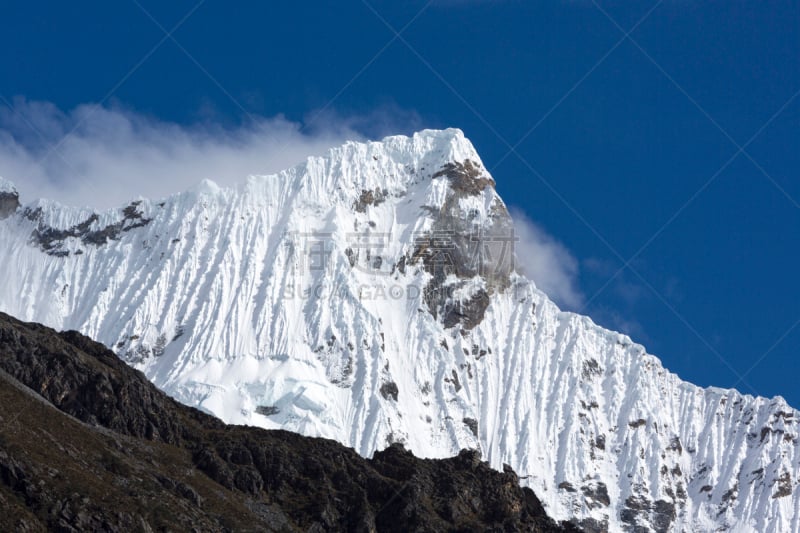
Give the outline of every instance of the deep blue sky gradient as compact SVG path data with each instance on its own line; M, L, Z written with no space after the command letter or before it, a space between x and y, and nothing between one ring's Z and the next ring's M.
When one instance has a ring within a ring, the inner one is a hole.
M800 97L792 101L745 149L751 158L740 153L690 204L686 204L744 144L800 89L800 4L792 1L665 0L613 52L623 34L591 0L499 1L437 0L418 17L398 38L329 106L344 116L389 106L418 113L424 127L459 127L466 132L497 179L499 193L564 243L581 262L581 288L591 302L585 312L606 326L625 329L681 377L703 385L732 386L769 349L769 353L738 386L744 392L783 396L799 408L800 342L800 292L798 233L800 226ZM223 2L207 0L173 36L233 98L229 97L176 45L168 39L114 93L110 100L165 120L188 124L212 118L234 126L248 119L246 113L306 120L330 101L394 35L363 2ZM65 110L85 102L99 102L165 35L133 1L31 2L5 5L0 28L0 95L50 101ZM604 1L599 5L627 32L656 2ZM395 28L402 28L426 3L373 0L369 4ZM191 1L159 2L142 0L142 4L165 28L172 28L196 3ZM619 277L593 298L612 275L679 212ZM511 156L507 150L550 111ZM607 57L571 92L565 96L608 52Z

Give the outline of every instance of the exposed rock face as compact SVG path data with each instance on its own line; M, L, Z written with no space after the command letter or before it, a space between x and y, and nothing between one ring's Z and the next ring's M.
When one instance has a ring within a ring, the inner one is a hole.
M40 222L30 237L46 254L61 257L68 256L70 252L65 249L66 241L71 238L80 240L84 245L102 246L111 240L117 240L122 233L145 226L151 222L150 218L145 218L138 208L141 202L135 201L122 210L122 218L117 222L103 226L98 225L99 218L98 214L93 214L83 221L66 229L56 229ZM40 221L40 210L29 210L24 214L29 220Z
M7 191L0 190L0 220L7 218L15 213L20 206L19 197L18 193L15 190Z
M494 187L496 182L483 170L480 164L471 160L466 160L463 162L454 162L448 163L439 171L432 175L434 179L441 176L445 176L449 179L452 188L460 193L471 195L478 195L488 186Z
M183 530L222 531L506 531L548 532L577 531L573 526L550 521L532 490L520 487L515 472L493 472L476 451L463 450L457 457L443 460L420 460L397 444L377 453L370 461L331 440L309 438L287 432L226 425L212 417L178 403L156 389L144 376L119 360L111 351L75 332L58 333L39 325L23 323L0 313L0 490L0 529L27 531L128 531Z
M450 186L444 201L438 209L429 208L428 212L434 219L432 231L418 240L411 261L421 261L432 278L425 289L425 300L432 315L441 318L445 327L450 328L460 324L464 330L471 330L482 321L492 293L509 287L511 274L515 269L513 223L505 206L493 189L495 182L478 163L468 159L462 162L449 163L433 175L433 179L446 176ZM471 199L480 198L488 187L492 191L486 196L491 201L490 214L486 221L477 222L477 212L468 208Z
M377 206L384 202L385 199L389 192L385 189L377 188L373 190L362 190L358 200L353 204L353 208L356 212L363 213L367 211L368 206Z

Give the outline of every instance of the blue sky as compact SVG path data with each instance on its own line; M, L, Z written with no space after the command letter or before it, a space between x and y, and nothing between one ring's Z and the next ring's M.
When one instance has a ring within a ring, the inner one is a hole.
M1 24L0 141L6 149L0 173L23 187L34 171L10 157L51 160L42 177L58 186L60 177L98 170L87 163L86 151L103 151L103 139L125 146L187 139L172 164L192 168L188 161L210 143L225 148L215 163L230 169L256 164L266 149L260 134L291 140L296 147L263 165L278 165L351 135L375 136L427 127L460 127L473 142L498 182L498 191L578 268L569 272L579 297L569 305L611 328L625 330L686 380L771 396L780 394L800 407L797 377L800 373L800 291L798 233L800 226L800 75L800 4L788 1L751 2L674 0L635 2L571 0L537 2L457 0L282 3L141 2L28 2L5 6ZM110 176L115 188L133 191L140 176ZM159 184L182 189L185 183L158 178ZM118 134L120 116L129 136ZM61 139L76 128L69 143Z

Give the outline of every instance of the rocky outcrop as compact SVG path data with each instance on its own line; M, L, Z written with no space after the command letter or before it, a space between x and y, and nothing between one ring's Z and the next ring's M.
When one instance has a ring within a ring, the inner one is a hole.
M122 218L118 221L104 226L98 225L99 217L96 212L80 223L65 229L56 228L40 223L31 236L32 241L38 245L42 250L49 255L61 257L68 256L70 252L64 248L68 239L77 239L84 245L102 246L111 240L118 240L121 234L137 228L143 227L150 223L151 219L145 217L139 209L141 201L134 201L122 210ZM33 221L39 221L41 215L39 210L26 208L25 217Z
M452 162L448 163L440 170L433 175L434 179L444 175L450 180L450 184L454 191L469 195L476 195L481 193L486 187L495 187L495 182L488 174L484 172L480 164L470 160L466 160L463 162Z
M226 425L212 417L170 399L104 347L75 332L57 333L39 325L23 323L0 313L0 472L0 530L119 531L191 530L214 531L577 531L569 524L558 525L548 518L533 491L520 487L516 473L492 471L476 451L463 450L457 457L443 460L420 460L396 444L366 459L333 441L310 438L287 432Z
M6 190L0 189L0 220L7 218L14 214L20 206L19 196L16 190Z
M510 276L515 271L513 222L504 204L494 191L494 181L478 163L468 159L458 163L448 163L432 175L433 179L447 177L449 184L449 190L443 203L438 209L428 208L428 213L435 220L431 232L418 239L411 260L421 262L432 278L424 290L426 304L433 317L440 318L447 329L461 324L464 330L471 330L482 321L492 293L510 286ZM465 209L464 201L483 194L488 194L491 207L487 220L478 223L476 210Z
M362 190L358 200L353 203L353 209L359 213L366 213L368 206L377 206L384 202L389 192L385 189L377 188L373 190Z

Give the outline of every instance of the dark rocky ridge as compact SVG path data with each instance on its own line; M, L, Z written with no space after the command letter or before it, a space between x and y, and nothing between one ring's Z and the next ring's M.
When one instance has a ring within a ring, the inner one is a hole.
M122 219L115 223L100 227L97 223L100 217L96 214L90 215L86 220L67 229L54 228L41 223L40 219L41 213L40 209L34 209L26 208L24 215L30 220L39 222L39 226L32 232L31 239L46 253L53 256L64 257L69 255L69 251L64 249L67 239L73 238L78 239L85 245L101 246L112 240L120 239L121 234L136 228L143 227L150 223L151 219L145 217L139 210L140 201L134 201L122 210Z
M9 191L0 191L0 220L7 218L15 213L20 206L19 197L18 193L14 190Z
M53 531L246 531L576 531L572 526L550 521L532 490L519 487L516 473L492 471L476 452L463 450L456 458L424 461L395 445L367 460L333 441L247 427L229 426L206 414L175 402L152 386L143 375L127 366L110 350L75 332L58 333L39 325L22 323L0 312L0 507L0 530Z

